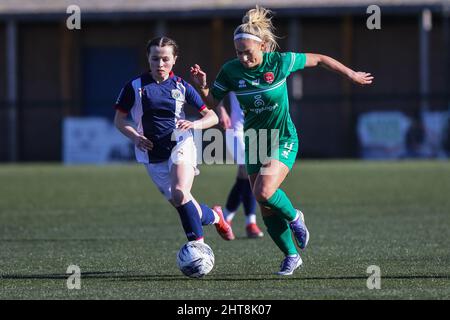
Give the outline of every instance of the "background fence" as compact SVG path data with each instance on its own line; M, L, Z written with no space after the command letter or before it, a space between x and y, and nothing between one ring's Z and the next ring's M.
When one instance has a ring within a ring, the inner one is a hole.
M264 5L275 10L275 23L281 51L315 52L329 55L358 70L370 72L375 76L375 84L366 88L356 87L341 77L321 68L306 69L291 76L289 80L291 111L301 142L299 156L324 158L373 157L377 158L426 157L445 157L447 153L450 74L449 17L445 1L406 1L399 5L381 0L381 29L370 30L367 26L367 3L363 1L330 1L329 5L321 7L322 2L294 1L266 1ZM69 15L62 9L65 2L55 1L54 7L20 6L20 2L10 3L0 13L0 161L62 161L70 139L79 139L81 144L95 143L95 133L79 132L79 137L63 135L65 119L99 117L111 122L114 112L112 107L121 88L126 82L148 68L144 50L147 40L157 35L166 35L175 39L181 48L181 54L175 68L176 73L188 80L188 67L198 62L207 72L211 82L223 63L235 56L231 35L247 9L232 2L219 8L215 1L206 1L203 9L186 0L181 8L165 7L159 2L143 1L140 8L134 8L125 0L123 10L108 8L106 2L98 1L98 8L94 11L91 2L78 1L81 11L81 29L69 30L65 22ZM120 153L115 150L113 159L121 159ZM188 111L190 117L196 114Z

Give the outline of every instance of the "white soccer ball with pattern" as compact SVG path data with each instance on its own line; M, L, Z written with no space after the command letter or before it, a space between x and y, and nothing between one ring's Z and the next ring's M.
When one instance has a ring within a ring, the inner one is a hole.
M183 245L180 249L177 255L177 263L180 270L183 274L189 277L196 278L200 278L206 275L213 269L214 265L214 254L211 248L206 244L202 242L196 241L190 241Z

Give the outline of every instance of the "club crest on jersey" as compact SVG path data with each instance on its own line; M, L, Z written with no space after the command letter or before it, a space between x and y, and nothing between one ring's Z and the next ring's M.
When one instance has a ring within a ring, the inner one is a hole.
M274 75L273 72L268 72L264 74L264 78L265 82L267 82L269 84L273 83L274 79Z
M182 98L182 92L178 89L174 89L172 90L171 91L171 95L173 99L177 100L181 100Z
M246 87L246 83L245 80L241 79L240 81L239 79L239 86L238 84L239 88L245 88Z

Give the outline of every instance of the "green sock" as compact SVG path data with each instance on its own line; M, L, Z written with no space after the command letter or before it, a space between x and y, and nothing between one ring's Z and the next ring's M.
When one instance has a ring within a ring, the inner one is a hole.
M277 189L275 193L266 201L261 203L261 204L270 208L276 211L285 219L289 222L293 221L298 213L287 196L281 189Z
M275 215L263 217L263 220L267 228L268 233L275 243L285 255L293 255L298 254L294 241L293 242L291 231L288 224L286 220L280 216L275 214Z

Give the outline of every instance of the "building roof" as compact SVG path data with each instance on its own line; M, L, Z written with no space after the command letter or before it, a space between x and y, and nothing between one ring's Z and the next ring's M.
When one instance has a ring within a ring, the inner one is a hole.
M257 3L265 7L275 10L295 10L302 11L313 10L342 9L360 7L368 7L369 5L376 4L382 8L385 7L401 9L415 7L428 7L441 8L444 2L450 6L450 0L333 0L262 0L258 1L244 0L134 0L22 0L1 0L0 5L0 16L40 15L44 14L57 15L66 15L67 8L71 5L76 5L80 8L81 13L94 14L143 14L184 13L195 12L199 14L209 15L213 12L219 14L228 11L241 11L252 7Z

